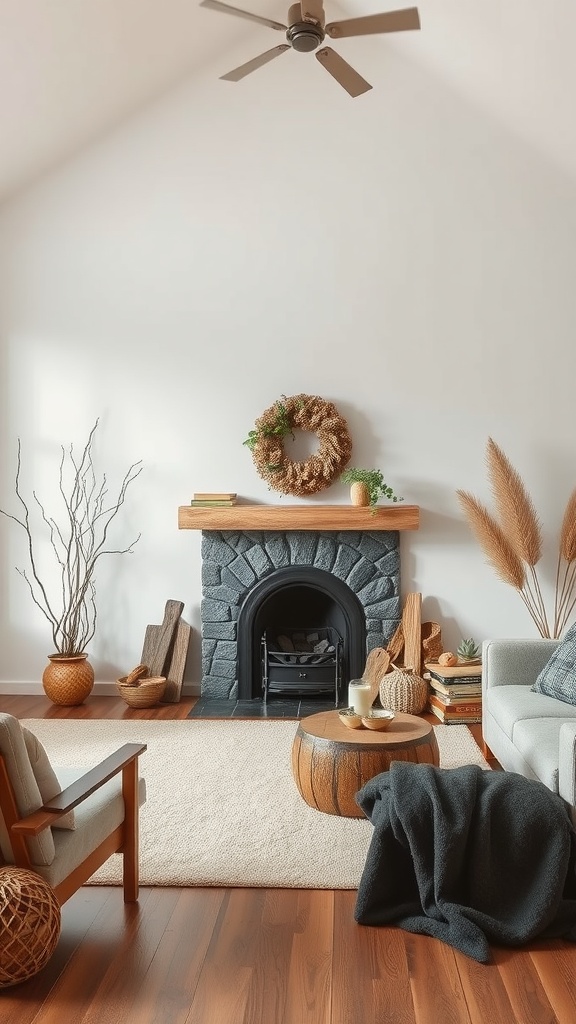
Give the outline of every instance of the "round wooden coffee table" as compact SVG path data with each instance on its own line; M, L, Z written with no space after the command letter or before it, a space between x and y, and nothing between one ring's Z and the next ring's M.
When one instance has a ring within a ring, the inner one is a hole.
M393 760L439 765L439 752L433 726L422 718L398 712L388 729L381 732L367 729L350 729L342 724L336 710L311 715L300 721L292 747L292 771L298 790L303 798L310 806L326 813L349 817L365 817L354 799L356 794L368 780L387 770Z

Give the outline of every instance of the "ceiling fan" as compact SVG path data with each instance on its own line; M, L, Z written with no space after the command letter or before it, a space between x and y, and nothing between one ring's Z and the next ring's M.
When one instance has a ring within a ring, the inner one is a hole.
M352 97L359 96L373 87L331 47L317 48L323 44L326 35L333 39L355 36L395 32L420 29L419 10L414 7L326 24L322 0L302 0L289 6L287 19L288 25L237 8L217 0L201 0L200 5L223 13L250 20L286 34L287 42L274 47L222 76L223 81L238 81L291 48L299 52L310 52L317 49L316 58L321 64Z

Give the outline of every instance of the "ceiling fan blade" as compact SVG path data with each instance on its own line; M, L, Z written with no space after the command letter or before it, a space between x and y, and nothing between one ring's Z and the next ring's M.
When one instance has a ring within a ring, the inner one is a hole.
M325 22L325 17L323 5L323 0L301 0L301 16L303 21L308 21L321 24L323 26Z
M220 76L221 79L234 82L238 81L267 63L287 50L291 48L289 44L281 44L273 48L224 75Z
M420 21L418 9L414 7L331 23L326 26L326 33L332 38L337 39L345 37L403 31L407 30L420 29Z
M337 53L328 46L316 52L316 58L325 68L353 98L371 90L372 86L358 73Z
M249 12L247 12L216 0L201 0L199 5L211 9L224 13L232 15L259 23L276 30L287 31L287 26L283 24Z

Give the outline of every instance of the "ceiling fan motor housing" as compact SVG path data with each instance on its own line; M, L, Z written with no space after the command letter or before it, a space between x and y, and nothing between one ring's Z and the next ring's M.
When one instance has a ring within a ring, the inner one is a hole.
M286 33L287 40L291 45L293 49L299 52L310 52L316 49L324 41L325 33L321 24L314 22L302 21L301 7L301 3L295 3L289 8L288 19L289 27Z

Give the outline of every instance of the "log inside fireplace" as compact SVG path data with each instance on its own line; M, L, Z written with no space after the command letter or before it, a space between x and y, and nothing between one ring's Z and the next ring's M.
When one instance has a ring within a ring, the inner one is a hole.
M334 695L334 706L338 707L342 670L343 639L334 626L302 629L278 629L273 636L265 630L261 639L262 694L265 704L270 694L281 695L315 696L330 693Z

